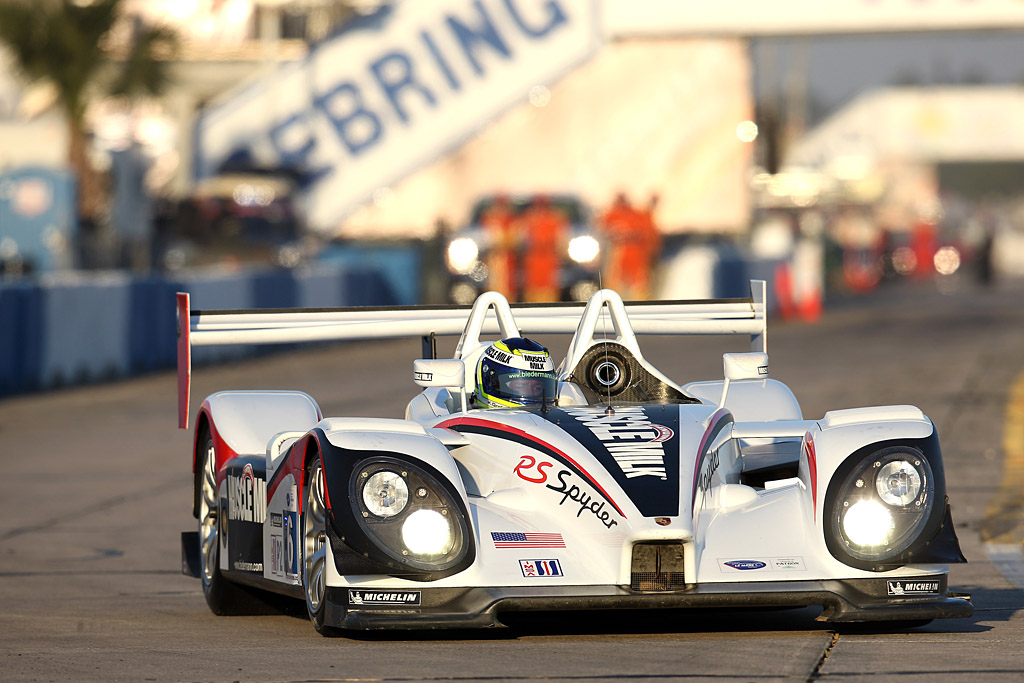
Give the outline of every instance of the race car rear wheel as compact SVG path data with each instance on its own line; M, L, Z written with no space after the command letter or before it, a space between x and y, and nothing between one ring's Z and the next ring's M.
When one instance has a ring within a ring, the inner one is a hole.
M303 492L304 504L302 514L302 580L308 615L317 631L324 636L336 635L337 630L325 624L326 567L327 553L329 549L326 534L326 521L327 509L325 501L323 468L319 455L310 465L307 474Z
M201 567L201 578L204 595L212 613L219 615L240 615L253 613L252 598L240 587L226 580L219 571L219 559L221 540L221 525L216 463L212 435L205 429L200 438L199 503L199 516L198 521Z

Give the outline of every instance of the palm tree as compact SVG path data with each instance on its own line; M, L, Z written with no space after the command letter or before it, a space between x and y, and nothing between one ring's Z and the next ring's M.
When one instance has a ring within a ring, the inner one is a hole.
M127 49L115 56L107 46L111 31L119 21L120 0L0 0L0 42L8 48L16 65L29 80L50 82L56 90L59 105L66 117L69 131L68 161L79 180L79 214L82 219L96 221L106 203L106 191L102 178L89 161L84 113L91 98L98 95L131 96L142 94L158 95L169 85L168 60L177 50L177 37L171 30L161 27L146 27L136 24Z

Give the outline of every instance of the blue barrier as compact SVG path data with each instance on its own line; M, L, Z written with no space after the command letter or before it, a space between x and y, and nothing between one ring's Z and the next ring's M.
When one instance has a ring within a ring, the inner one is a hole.
M0 395L10 394L34 390L40 387L42 375L43 341L45 334L43 318L44 290L36 285L0 286Z
M193 310L308 307L326 308L366 305L394 305L399 303L388 280L375 269L321 265L308 272L257 270L232 273L212 272L183 273L174 278L138 277L109 273L48 278L37 284L0 284L0 396L110 379L176 366L175 291L189 291ZM192 350L195 365L237 358L253 353L253 347L200 347Z

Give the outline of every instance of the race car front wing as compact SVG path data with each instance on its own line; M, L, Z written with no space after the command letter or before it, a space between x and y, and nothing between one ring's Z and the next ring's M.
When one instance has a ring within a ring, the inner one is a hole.
M326 622L336 627L368 630L503 627L502 614L528 611L633 610L704 608L799 607L819 605L824 608L817 620L838 623L902 621L909 622L972 616L973 610L969 595L947 592L947 575L930 575L915 577L744 583L720 583L691 586L683 590L644 593L618 586L569 586L382 589L378 588L328 587Z

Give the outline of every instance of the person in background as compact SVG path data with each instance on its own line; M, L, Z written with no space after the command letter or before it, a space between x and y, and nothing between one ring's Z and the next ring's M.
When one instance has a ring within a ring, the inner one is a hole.
M630 264L632 268L631 276L632 297L639 299L648 299L652 296L653 282L653 274L660 256L661 244L661 236L654 217L660 198L658 194L651 194L647 206L637 211L636 228L635 233L638 244L636 248L636 264Z
M568 226L567 220L563 213L553 206L547 196L538 195L521 217L523 241L524 301L531 302L556 301L560 299L560 255L566 247Z
M651 273L654 262L660 250L660 237L653 216L658 200L658 195L653 195L645 209L635 209L623 193L619 193L609 208L603 215L600 223L606 242L610 247L605 285L619 292L624 299L645 299L650 296L652 280Z
M488 288L499 292L511 301L516 301L518 294L518 263L517 255L519 244L518 227L511 202L506 195L498 195L482 214L480 221L488 237L489 245L486 262L488 270Z

